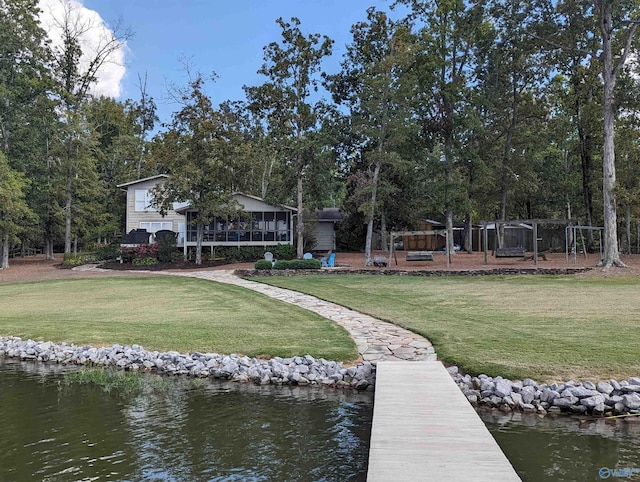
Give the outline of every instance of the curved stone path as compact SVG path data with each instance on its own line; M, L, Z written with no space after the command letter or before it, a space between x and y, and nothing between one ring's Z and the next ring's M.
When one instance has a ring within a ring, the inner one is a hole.
M415 361L436 360L436 353L429 340L419 335L395 325L358 312L333 303L321 300L315 297L290 290L271 286L243 279L236 276L230 270L212 270L210 271L175 272L161 272L165 274L199 278L238 286L258 292L275 299L301 307L334 321L345 328L355 341L359 353L363 360L375 363L379 361Z

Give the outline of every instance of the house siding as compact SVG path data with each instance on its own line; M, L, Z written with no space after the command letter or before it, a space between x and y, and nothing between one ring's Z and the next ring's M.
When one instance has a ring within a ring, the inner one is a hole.
M185 223L185 216L177 213L172 210L168 212L166 216L161 216L159 212L153 211L135 211L135 190L152 190L158 183L158 179L151 179L146 181L127 186L127 203L126 210L127 214L126 221L126 231L128 234L131 230L140 228L140 222L172 222L172 231L179 233L179 224Z
M315 229L316 243L313 249L317 251L323 251L334 250L336 249L335 242L335 231L333 222L319 222L314 225Z

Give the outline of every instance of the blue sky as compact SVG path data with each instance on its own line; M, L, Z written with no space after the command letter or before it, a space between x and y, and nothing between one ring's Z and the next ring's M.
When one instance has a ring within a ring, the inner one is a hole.
M178 58L189 58L196 70L205 73L215 71L219 77L209 91L214 103L230 99L244 99L243 85L258 85L266 79L256 73L263 61L263 47L271 42L280 40L280 27L274 22L279 16L287 20L294 16L300 19L302 32L326 34L335 41L333 57L324 62L324 69L331 73L338 71L341 58L351 38L350 31L352 24L366 18L366 9L370 6L389 11L390 2L383 0L234 0L83 0L84 6L97 12L111 26L120 17L136 34L128 43L126 58L126 74L123 80L121 100L139 97L138 76L148 75L148 91L158 105L158 113L162 122L169 122L172 112L179 108L167 99L167 83L184 87L187 79Z

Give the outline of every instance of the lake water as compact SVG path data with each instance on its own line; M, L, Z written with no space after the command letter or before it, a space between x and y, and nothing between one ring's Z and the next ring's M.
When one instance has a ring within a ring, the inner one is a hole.
M520 476L525 481L571 481L628 480L627 473L633 475L632 480L640 480L640 423L629 423L620 419L616 421L565 416L547 416L542 418L534 414L504 414L497 412L481 412L479 414L506 455Z
M64 367L55 366L45 369L36 363L0 362L0 480L169 480L182 481L219 480L242 481L301 480L352 481L365 480L373 406L372 394L324 389L282 387L278 388L210 381L193 382L182 378L163 378L163 390L131 396L106 393L96 385L62 385ZM524 481L558 481L619 480L640 479L640 423L560 416L555 417L480 411L480 415Z
M173 386L162 391L126 397L104 391L96 385L58 385L63 377L62 371L44 370L32 363L0 362L0 480L227 480L250 481L273 480L365 480L373 405L372 394L319 389L282 387L276 388L208 381L195 385L184 380L170 379Z

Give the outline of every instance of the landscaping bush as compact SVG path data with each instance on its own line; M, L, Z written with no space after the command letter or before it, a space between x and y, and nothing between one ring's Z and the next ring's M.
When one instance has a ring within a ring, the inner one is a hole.
M271 250L271 251L276 259L280 259L289 260L296 258L296 250L295 246L288 244L278 244L275 248ZM269 249L265 248L265 251Z
M140 258L137 258L133 259L132 264L135 266L153 266L158 264L158 259L157 259L153 257L144 257Z
M260 260L259 260L255 263L254 268L257 270L265 270L272 269L272 262L264 259Z
M279 260L274 264L273 269L281 270L292 269L321 269L321 261L314 259L304 259L300 260L296 259L294 260Z
M99 246L96 251L95 259L99 261L109 261L117 259L121 254L121 249L119 243L111 243L113 244Z
M174 259L174 253L176 245L175 237L167 236L162 236L157 242L157 257L159 262L168 263L172 262Z
M79 253L75 254L69 253L65 254L62 262L62 266L66 268L71 268L75 267L91 262L95 261L95 256L90 254L84 253Z

